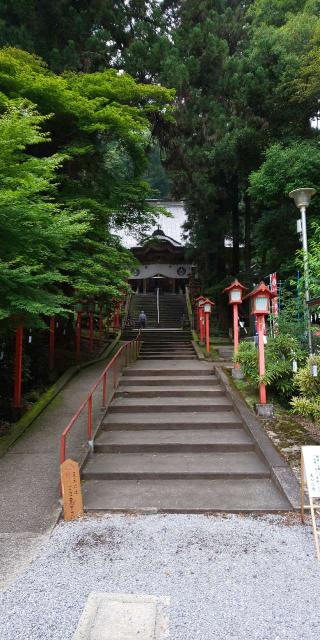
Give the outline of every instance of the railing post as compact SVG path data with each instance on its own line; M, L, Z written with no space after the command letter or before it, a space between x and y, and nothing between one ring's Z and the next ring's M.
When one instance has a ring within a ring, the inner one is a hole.
M105 407L106 407L106 399L107 381L107 373L105 372L103 376L103 384L102 401L102 406Z
M62 434L60 444L60 465L61 463L62 465L66 458L66 439L64 434Z
M88 399L88 443L90 448L92 449L93 447L92 428L92 395L90 395Z

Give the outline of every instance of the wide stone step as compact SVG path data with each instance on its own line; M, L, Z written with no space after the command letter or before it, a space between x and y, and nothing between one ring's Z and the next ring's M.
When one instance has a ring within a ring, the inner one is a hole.
M194 374L192 379L199 378L203 379L208 378L208 373L213 380L217 379L216 378L212 371L211 375L208 368L202 370L200 369L192 370L189 368L177 369L173 367L169 369L164 367L155 369L150 367L148 368L142 368L141 362L137 364L139 364L141 368L126 368L124 371L124 377L160 377L165 376L173 379L178 378L189 379L192 372Z
M120 385L114 394L116 398L130 397L131 398L139 398L172 397L180 398L191 397L197 398L204 397L215 397L223 395L223 391L221 386L217 385L209 387L201 387L200 381L198 387L194 382L194 388L189 387L186 389L182 386L182 388L166 386L161 387L135 386L137 387Z
M187 355L183 354L173 354L161 355L157 354L155 355L141 355L140 358L142 360L152 360L156 359L163 360L185 360ZM188 355L188 359L197 359L197 356Z
M94 449L96 453L107 453L182 452L196 452L194 453L213 451L223 452L244 451L251 451L255 449L253 443L247 434L243 429L232 429L229 431L226 427L224 430L191 429L189 430L174 429L170 430L150 431L101 431L95 441L95 445Z
M148 398L144 400L137 398L116 398L109 407L108 413L125 413L136 412L140 413L149 412L169 413L180 412L191 412L225 411L232 409L232 405L229 399L223 395L220 397L215 397L211 398L205 397L198 401L194 398L186 397L182 398L166 396L162 397Z
M232 478L236 479L270 477L269 468L258 456L255 452L213 452L206 453L109 453L98 453L93 455L86 464L83 473L83 479L135 479L164 478L173 480L188 477L202 479Z
M241 419L234 411L211 412L201 412L197 413L191 412L175 413L161 413L157 411L153 413L137 412L131 414L126 412L122 413L111 413L103 422L102 427L105 429L141 430L180 429L186 430L199 429L218 429L232 428L237 429L243 426Z
M167 479L122 480L118 481L110 480L93 480L85 482L83 486L84 505L87 511L96 511L154 513L152 512L173 513L248 512L271 512L286 511L291 508L286 499L274 485L269 478L258 479L217 479L213 480L189 479L180 479L173 482Z
M175 377L171 376L157 376L153 377L141 376L131 376L123 375L120 380L120 388L122 385L131 386L143 385L150 386L162 386L166 385L171 387L178 388L192 387L199 384L202 387L210 387L217 382L217 378L213 375L209 376L192 376L194 377L186 376L185 377L179 376Z

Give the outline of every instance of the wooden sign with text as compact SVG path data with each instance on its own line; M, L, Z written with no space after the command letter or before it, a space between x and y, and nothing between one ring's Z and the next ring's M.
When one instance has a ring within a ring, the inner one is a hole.
M69 521L81 517L83 514L83 504L81 488L80 475L79 467L78 463L68 458L60 467L61 481L64 516L64 520Z
M320 549L319 540L320 532L317 528L316 512L320 510L320 506L319 502L320 498L320 446L303 446L301 452L301 518L304 523L304 513L305 509L310 509L317 556L318 560L320 560ZM305 493L306 489L308 494L310 504L305 506ZM314 500L318 501L315 503Z

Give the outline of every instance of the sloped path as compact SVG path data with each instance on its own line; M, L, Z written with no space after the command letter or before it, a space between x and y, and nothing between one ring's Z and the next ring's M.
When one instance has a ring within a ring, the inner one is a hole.
M60 434L86 396L90 387L97 379L105 367L107 360L103 360L80 371L63 389L34 422L30 428L0 460L0 589L13 579L29 562L34 556L43 540L56 522L59 511L58 491ZM84 438L86 416L84 415L71 435L68 445L68 454L76 460L84 452L80 445ZM100 412L100 403L97 397L94 406L94 414L97 419Z

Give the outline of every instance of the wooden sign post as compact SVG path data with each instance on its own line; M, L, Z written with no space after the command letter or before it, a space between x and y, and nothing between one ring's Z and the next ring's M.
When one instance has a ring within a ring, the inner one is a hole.
M320 500L320 446L303 446L301 453L301 519L304 523L304 513L305 509L310 509L311 512L312 524L315 541L316 552L318 560L320 560L320 549L319 540L320 532L317 528L316 512L320 510L320 504L314 503L314 499L318 501ZM305 492L306 488L309 498L309 505L305 505Z
M68 459L60 465L61 482L64 514L64 520L68 521L76 519L83 515L83 503L81 489L79 466L78 463L70 459Z

